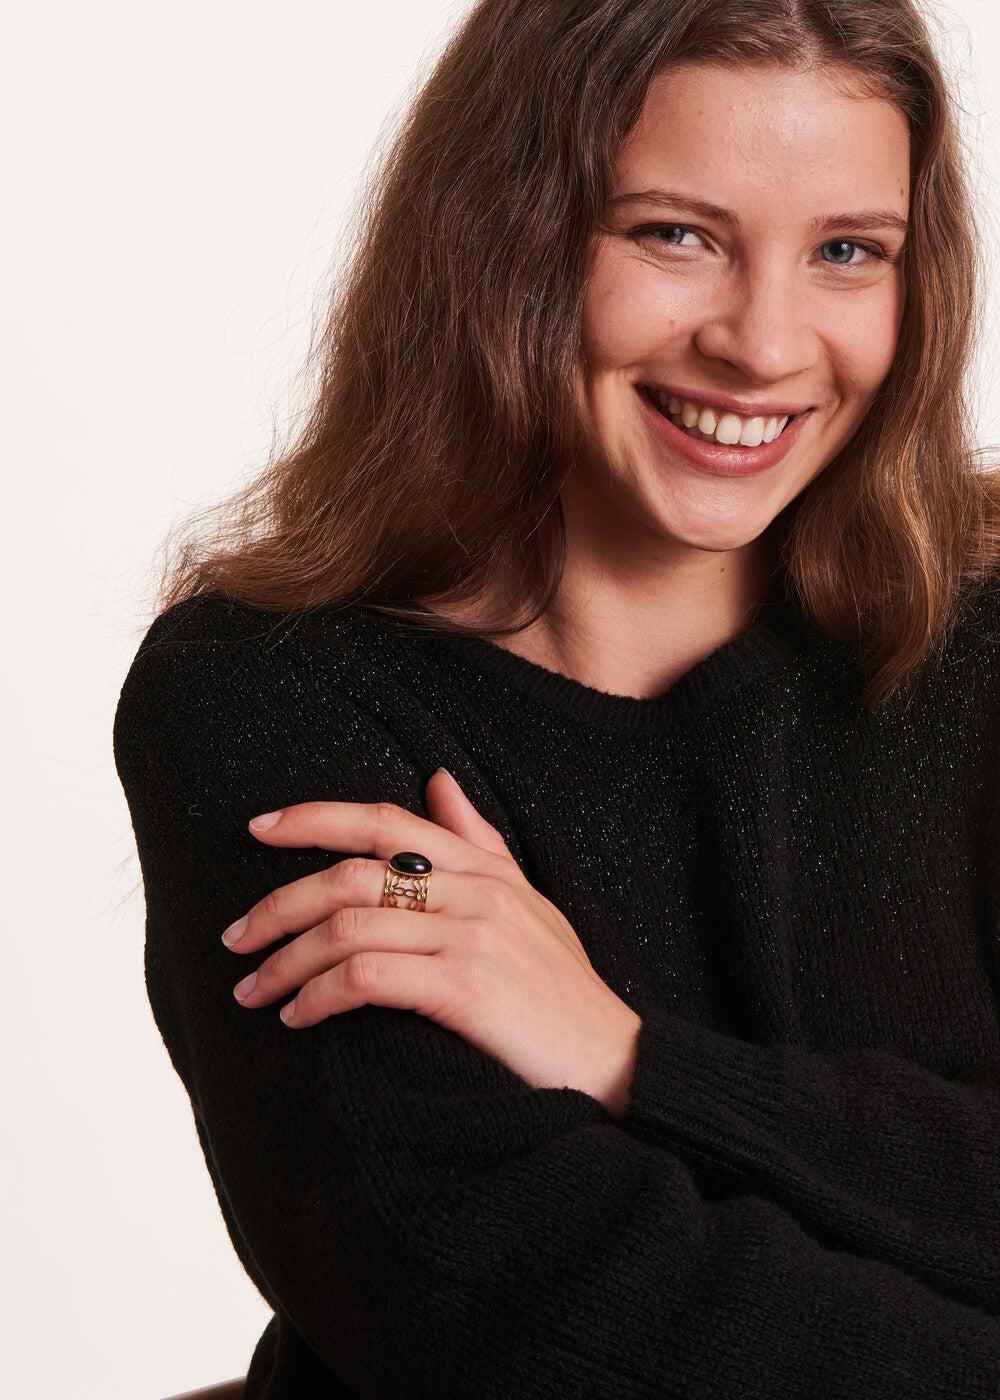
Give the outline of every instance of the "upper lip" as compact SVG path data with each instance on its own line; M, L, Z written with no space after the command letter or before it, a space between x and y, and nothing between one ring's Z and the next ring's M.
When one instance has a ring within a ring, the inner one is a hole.
M756 402L714 393L682 390L648 381L642 381L641 387L654 389L667 396L689 403L733 413L744 419L758 417L791 417L808 411L814 405L770 402Z

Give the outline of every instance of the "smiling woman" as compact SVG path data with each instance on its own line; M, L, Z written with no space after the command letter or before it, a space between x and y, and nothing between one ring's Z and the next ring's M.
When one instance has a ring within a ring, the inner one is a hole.
M597 232L583 305L578 396L583 443L559 496L570 544L557 607L577 611L591 597L597 566L625 597L646 574L653 608L634 612L630 656L673 592L690 616L692 590L713 599L704 635L714 641L752 608L767 570L769 525L850 442L892 366L903 307L903 252L909 204L910 144L907 122L897 105L872 95L850 72L827 68L733 67L686 61L657 76L617 160L609 213ZM659 624L658 666L635 679L617 658L590 682L619 693L654 694L697 658L684 650L670 659ZM517 650L576 673L565 648L549 657L518 640Z
M949 101L915 6L897 0L481 0L445 52L387 162L351 275L330 315L319 398L301 440L223 511L218 537L180 550L118 703L114 752L133 818L147 897L146 979L156 1020L185 1087L234 1247L275 1314L253 1357L246 1396L487 1397L992 1397L1000 1374L1000 752L1000 481L974 464L963 394L974 305L975 246Z

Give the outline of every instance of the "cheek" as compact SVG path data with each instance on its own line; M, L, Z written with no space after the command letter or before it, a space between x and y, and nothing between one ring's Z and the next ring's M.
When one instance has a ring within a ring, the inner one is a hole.
M609 255L596 262L584 300L581 323L581 350L589 372L625 370L655 352L677 335L683 319L683 309L661 273L635 258L622 258Z
M870 297L850 298L850 305L840 308L833 331L842 382L866 407L889 373L897 348L903 301L902 287L895 285L880 289Z

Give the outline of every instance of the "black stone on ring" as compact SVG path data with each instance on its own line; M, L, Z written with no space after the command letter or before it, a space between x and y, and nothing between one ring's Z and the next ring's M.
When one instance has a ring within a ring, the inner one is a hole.
M421 876L432 872L433 866L429 859L422 855L412 852L402 852L393 856L389 862L390 867L397 873L406 875Z

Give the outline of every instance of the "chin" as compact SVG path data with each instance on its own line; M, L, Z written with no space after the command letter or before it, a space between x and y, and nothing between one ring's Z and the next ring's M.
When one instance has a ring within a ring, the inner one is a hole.
M766 521L762 524L752 524L744 521L708 524L699 527L693 526L686 528L669 527L663 532L680 544L690 548L707 552L726 553L745 548L762 534L771 521Z
M643 498L637 494L632 511L637 519L643 520L659 534L683 547L709 552L724 553L745 548L765 532L787 502L783 491L752 489L742 491L743 500L734 499L727 485L707 482L696 491L691 491L685 482L681 490L670 489L651 492Z

